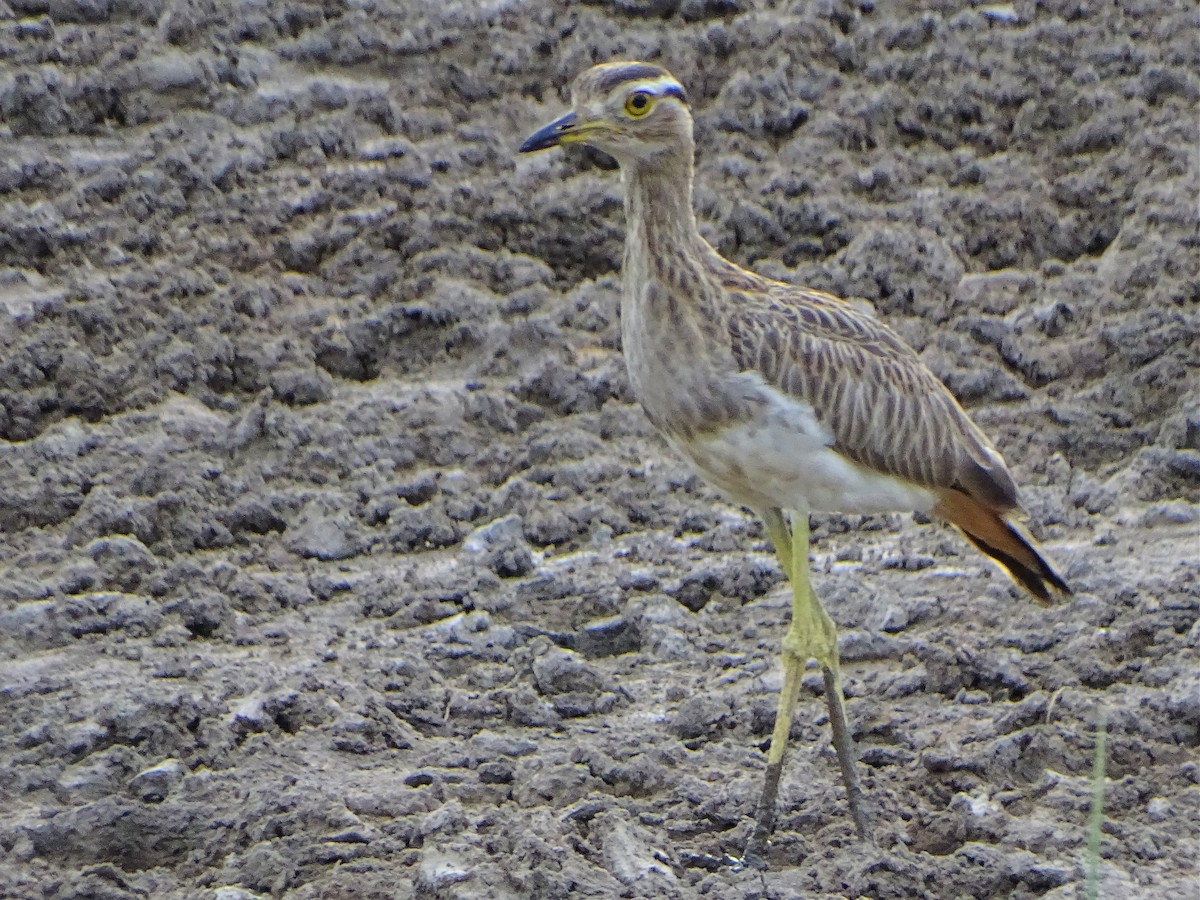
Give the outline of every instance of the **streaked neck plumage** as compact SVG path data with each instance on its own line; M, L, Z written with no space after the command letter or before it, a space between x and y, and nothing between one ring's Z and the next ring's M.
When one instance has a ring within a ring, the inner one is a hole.
M689 140L650 159L621 160L627 233L625 246L624 277L627 283L642 283L652 278L671 283L673 270L705 257L711 250L698 232L692 197L694 163L692 142Z
M652 422L671 438L691 433L696 428L723 419L721 400L725 395L717 372L731 369L729 341L721 311L723 261L699 232L692 205L693 149L690 139L650 160L622 161L627 223L621 315L622 341L633 391Z

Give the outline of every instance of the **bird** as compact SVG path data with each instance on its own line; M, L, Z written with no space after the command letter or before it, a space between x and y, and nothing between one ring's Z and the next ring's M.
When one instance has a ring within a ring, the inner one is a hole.
M576 143L594 148L615 159L622 174L626 231L622 264L621 341L632 392L665 442L727 499L748 508L761 519L792 591L791 619L781 644L783 678L755 822L742 859L761 868L774 828L785 750L804 669L811 659L821 668L832 737L858 838L872 842L871 821L864 799L840 676L836 626L813 590L809 572L809 517L812 512L864 514L912 511L947 521L1037 600L1047 603L1072 591L1042 555L1023 523L1016 485L1000 453L918 355L865 304L758 274L723 258L700 233L693 205L695 132L686 89L668 70L652 62L615 60L582 71L570 85L571 110L530 134L518 150L526 154Z

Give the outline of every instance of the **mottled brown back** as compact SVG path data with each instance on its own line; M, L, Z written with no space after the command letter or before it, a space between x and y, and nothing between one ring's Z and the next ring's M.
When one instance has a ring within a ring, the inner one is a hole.
M1016 487L1003 462L986 436L971 422L952 395L900 338L865 309L827 294L768 281L762 291L738 290L732 299L729 329L734 357L742 368L757 371L769 384L812 405L821 423L834 435L834 448L863 466L933 489L957 489L986 503L990 508L1007 511L1017 507Z
M726 282L732 309L728 323L733 355L739 367L754 371L778 389L811 405L822 424L833 434L835 449L863 466L931 488L938 496L933 512L951 523L1037 599L1048 603L1055 593L1069 595L1071 589L1040 554L1030 537L1006 515L1018 506L1016 487L1000 455L949 392L906 344L867 310L827 294L763 280L741 270L732 270Z

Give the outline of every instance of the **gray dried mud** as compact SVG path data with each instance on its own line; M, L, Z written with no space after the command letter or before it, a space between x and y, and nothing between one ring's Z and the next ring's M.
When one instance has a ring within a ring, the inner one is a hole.
M554 3L0 0L0 799L0 896L20 898L1080 897L1096 720L1109 722L1102 897L1194 898L1200 841L1200 519L1197 10L1188 2L756 4L736 1ZM870 300L959 396L1011 462L1035 529L1078 593L1069 603L1037 608L948 529L907 516L814 520L816 585L841 629L850 714L878 827L878 848L854 842L813 673L801 699L768 872L728 866L748 838L779 679L775 655L790 601L759 524L709 491L656 437L631 398L619 349L620 182L582 152L514 157L521 137L563 109L569 78L594 61L635 57L661 59L688 85L698 124L697 204L706 234L729 257L766 273Z

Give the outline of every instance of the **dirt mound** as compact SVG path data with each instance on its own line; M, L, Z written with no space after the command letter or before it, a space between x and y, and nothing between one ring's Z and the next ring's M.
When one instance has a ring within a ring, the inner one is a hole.
M0 527L1 896L23 897L449 897L1074 896L1082 882L1095 720L1109 721L1109 777L1102 849L1105 896L1183 897L1195 890L1199 808L1200 421L1195 340L1200 324L1195 13L1187 4L807 4L768 11L738 0L566 3L283 2L0 0ZM721 501L663 446L632 401L619 348L619 268L623 227L618 178L585 152L515 156L520 139L566 107L565 86L586 65L617 57L661 60L687 85L698 125L697 205L706 235L730 258L775 276L870 300L962 399L1011 462L1035 527L1078 594L1053 610L1036 609L950 531L905 517L822 517L814 522L816 585L841 628L850 714L881 831L877 850L854 843L813 675L798 713L769 873L728 867L748 838L778 684L776 652L789 602L758 522Z

